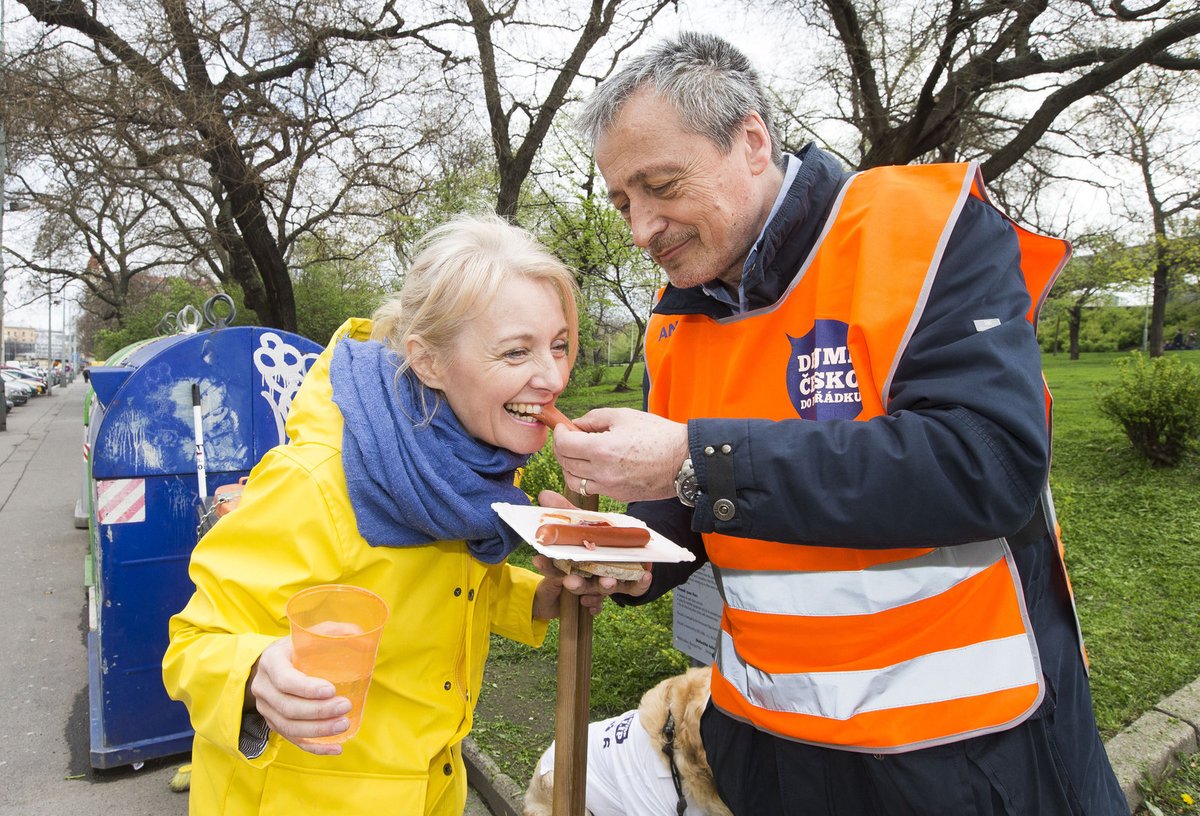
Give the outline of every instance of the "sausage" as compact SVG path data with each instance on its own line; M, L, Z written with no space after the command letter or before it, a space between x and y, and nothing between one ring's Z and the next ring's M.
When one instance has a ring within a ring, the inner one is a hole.
M557 523L543 524L536 531L536 541L543 546L557 545L580 546L590 549L597 547L610 547L629 548L644 547L649 543L650 533L648 529L637 527L618 527L605 522L588 524L561 524Z
M552 429L560 424L566 425L569 430L576 431L581 430L556 407L552 404L546 404L541 407L541 412L535 415L538 420Z

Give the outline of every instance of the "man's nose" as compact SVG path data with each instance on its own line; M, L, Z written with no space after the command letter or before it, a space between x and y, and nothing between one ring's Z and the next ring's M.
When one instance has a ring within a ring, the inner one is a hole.
M635 244L642 249L648 248L653 238L665 228L666 220L657 212L656 208L644 204L635 206L631 202L629 210L629 220L632 236Z

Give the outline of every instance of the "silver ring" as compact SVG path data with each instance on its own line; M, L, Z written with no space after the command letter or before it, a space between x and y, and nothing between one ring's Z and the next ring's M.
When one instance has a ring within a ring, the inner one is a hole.
M587 478L580 478L579 493L582 497L586 497L589 495L587 491Z

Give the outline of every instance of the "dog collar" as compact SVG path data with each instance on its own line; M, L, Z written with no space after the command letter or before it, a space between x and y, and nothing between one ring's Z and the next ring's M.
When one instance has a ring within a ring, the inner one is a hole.
M662 750L668 759L673 783L677 793L677 801L676 810L677 816L684 816L687 808L686 798L683 791L681 777L675 759L674 751L675 727L673 716L670 709L670 699L668 695L667 704L667 714L663 729L664 745Z

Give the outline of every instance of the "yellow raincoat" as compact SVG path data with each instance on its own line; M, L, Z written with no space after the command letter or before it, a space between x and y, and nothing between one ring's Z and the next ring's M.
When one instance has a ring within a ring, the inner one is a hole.
M355 319L344 324L313 367L293 403L287 424L291 443L269 451L252 472L237 510L223 518L194 550L189 571L197 590L183 611L173 617L162 673L169 694L187 705L195 732L190 803L191 814L424 814L462 814L467 785L459 745L470 730L492 632L535 646L541 645L547 624L531 617L537 574L505 564L488 566L472 557L461 540L404 548L372 547L359 535L347 491L341 453L343 420L332 398L329 369L333 345L344 336L367 340L371 322ZM284 611L287 599L301 588L322 583L348 583L370 589L384 598L390 607L360 731L336 758L311 755L272 732L264 754L250 761L238 749L246 680L255 661L268 644L289 633Z

